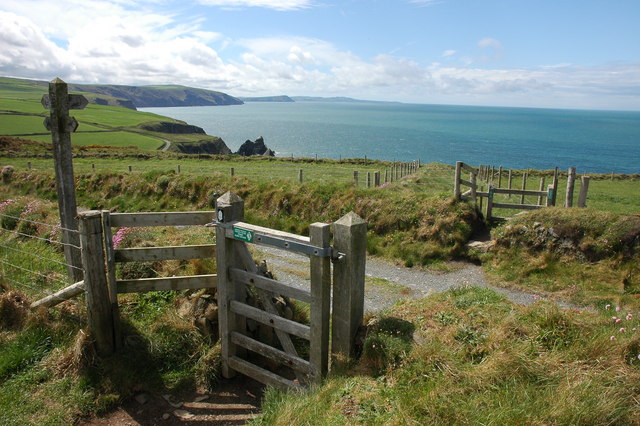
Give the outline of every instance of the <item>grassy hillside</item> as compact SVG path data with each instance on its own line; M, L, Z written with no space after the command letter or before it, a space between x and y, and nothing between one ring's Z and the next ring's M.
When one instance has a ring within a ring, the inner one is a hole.
M166 122L184 124L183 122L155 114L142 112L119 106L91 104L82 110L75 110L70 113L79 121L78 130L72 135L72 144L77 145L103 145L124 147L134 146L144 150L155 150L163 146L165 140L181 142L220 141L219 138L201 134L175 134L150 131L142 128L143 123L152 129L155 122ZM42 95L48 93L48 87L40 82L0 77L0 134L25 138L37 141L50 142L51 138L50 134L44 127L43 122L48 113L41 104ZM99 99L108 99L103 95L86 92L75 92L85 95L92 103Z

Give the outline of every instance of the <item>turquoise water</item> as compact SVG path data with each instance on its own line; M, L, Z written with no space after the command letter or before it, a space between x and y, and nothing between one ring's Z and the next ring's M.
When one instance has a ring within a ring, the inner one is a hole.
M297 102L293 103L249 103L237 106L207 107L147 108L142 109L185 121L203 128L208 134L220 136L234 152L246 140L263 136L266 144L280 156L300 156L326 158L349 158L354 157L387 160L453 163L460 160L472 164L490 164L507 168L534 168L541 169L577 167L579 173L640 173L640 112L600 111L511 108L371 103L345 103Z

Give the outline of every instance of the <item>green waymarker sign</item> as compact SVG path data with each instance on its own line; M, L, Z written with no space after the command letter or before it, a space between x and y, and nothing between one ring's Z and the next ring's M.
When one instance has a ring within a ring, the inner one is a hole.
M233 238L237 240L245 241L246 242L251 242L253 241L254 233L253 231L237 227L233 227Z

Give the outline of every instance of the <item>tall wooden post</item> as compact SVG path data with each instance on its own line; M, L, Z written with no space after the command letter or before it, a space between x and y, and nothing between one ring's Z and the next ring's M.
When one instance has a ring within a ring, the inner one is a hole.
M371 188L371 172L367 172L367 188Z
M498 188L501 188L502 180L502 176L503 166L499 166L498 177Z
M476 173L470 173L471 190L470 195L474 202L475 204L476 200L476 194L477 180Z
M310 362L314 369L314 382L318 383L327 374L328 368L329 341L331 272L331 265L329 257L310 256L310 270L311 274L310 285L311 300L310 305L310 321L311 325L310 346ZM330 224L315 223L310 226L310 243L316 247L326 248L330 247Z
M83 279L81 253L75 247L80 247L80 239L77 233L78 227L76 218L77 212L71 142L71 133L77 129L78 124L75 118L69 116L69 109L82 109L88 104L87 99L80 95L68 95L68 85L57 77L49 83L49 94L42 97L42 104L45 108L50 110L50 115L45 121L45 127L51 131L59 212L61 223L63 247L69 275L75 283Z
M559 174L558 167L555 167L554 173L553 184L553 188L551 204L552 206L556 206L557 200L558 184L558 180Z
M458 161L456 164L454 182L454 197L457 201L461 199L460 178L461 179L462 162Z
M362 322L364 313L364 286L366 255L367 223L354 212L350 212L334 223L334 248L344 255L334 264L333 279L332 349L331 347L333 365L339 367L346 365L353 352L355 335Z
M105 259L103 247L103 239L102 216L100 211L87 211L79 214L80 242L82 249L82 263L85 271L84 276L89 331L95 342L97 351L102 355L108 355L115 351L116 344L116 337L114 325L119 319L113 314L107 281L107 276L105 268Z
M578 208L582 208L586 207L586 203L590 177L586 176L582 176L581 179L581 186L578 199Z
M299 169L298 174L298 180L301 185L303 182L303 169Z
M487 202L486 215L486 219L487 221L491 221L492 217L493 199L494 195L494 188L492 184L489 185L489 186Z
M544 176L540 178L540 182L539 189L540 192L544 191L545 185L545 178ZM544 196L539 196L538 199L538 205L541 206L543 201Z
M357 188L358 187L358 183L359 173L358 171L353 171L353 176L354 184Z
M576 167L570 167L568 171L567 183L567 187L565 201L565 207L573 207L573 198L575 182L576 174Z
M512 169L509 169L508 174L508 188L509 190L512 189L512 180L513 174ZM508 198L511 198L511 194L508 194Z
M218 296L218 318L222 360L222 374L226 379L235 376L235 372L228 364L227 360L235 355L239 351L231 341L231 332L236 331L243 332L238 316L230 310L230 301L242 299L241 289L230 279L229 270L234 258L233 245L238 242L226 238L225 228L219 225L216 229L216 248L218 284L217 292ZM218 223L225 223L244 220L244 201L236 194L227 192L216 201L216 212Z
M380 173L381 172L378 171L374 172L374 185L375 187L379 187L380 185Z
M523 172L522 181L522 188L521 188L523 191L526 190L527 181L528 177L528 173L527 172ZM521 204L524 204L525 200L525 196L523 193L521 196Z

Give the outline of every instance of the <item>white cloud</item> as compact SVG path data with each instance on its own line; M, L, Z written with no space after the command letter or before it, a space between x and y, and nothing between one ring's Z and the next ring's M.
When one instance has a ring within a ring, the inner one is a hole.
M454 50L449 49L444 51L441 56L444 57L450 57L456 54L457 52L458 51Z
M477 45L482 48L487 48L502 49L502 43L495 39L493 38L487 37L482 39L477 42Z
M312 6L313 4L312 0L199 0L199 3L210 6L218 6L226 8L236 8L257 7L273 9L279 11L290 11L308 8Z

